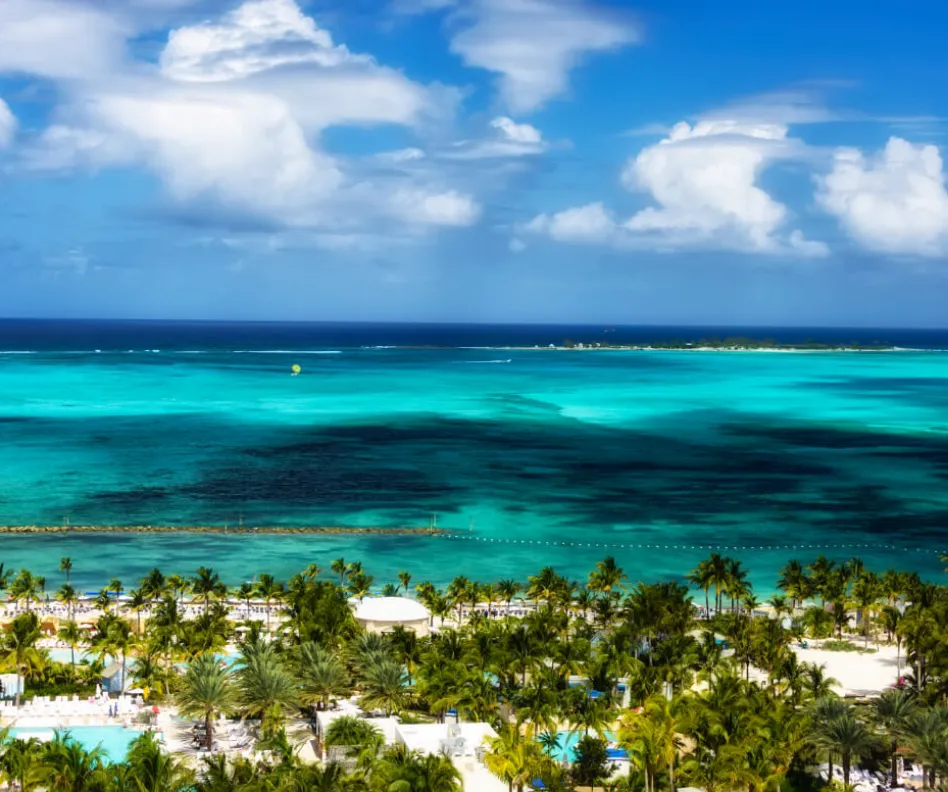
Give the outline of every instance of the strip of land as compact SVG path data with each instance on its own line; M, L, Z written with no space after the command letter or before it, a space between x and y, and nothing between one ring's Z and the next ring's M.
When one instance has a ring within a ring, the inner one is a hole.
M0 534L93 533L128 533L141 534L186 533L249 534L260 533L283 534L343 534L348 535L371 534L402 535L442 535L449 532L445 530L431 527L397 527L393 528L340 526L257 526L234 525L202 526L183 525L179 526L155 525L140 526L64 525L30 525L10 526L0 526Z

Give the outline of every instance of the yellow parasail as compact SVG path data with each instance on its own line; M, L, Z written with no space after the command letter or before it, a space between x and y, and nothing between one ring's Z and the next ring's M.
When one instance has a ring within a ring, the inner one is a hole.
M297 364L294 364L291 369L292 371L292 375L295 376L301 373L301 366Z

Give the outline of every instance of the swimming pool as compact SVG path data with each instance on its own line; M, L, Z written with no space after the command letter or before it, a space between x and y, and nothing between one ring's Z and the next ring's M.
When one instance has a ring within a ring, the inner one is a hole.
M558 732L559 743L559 747L553 749L550 755L557 763L562 763L565 756L571 764L576 758L576 746L584 735L580 732L571 733L566 731ZM616 748L608 748L607 753L609 760L628 759L627 751ZM615 735L611 732L607 732L603 735L606 740L611 742L615 739Z
M123 760L131 743L141 735L140 731L125 728L121 726L77 726L67 729L69 735L86 749L91 749L101 745L107 756L107 761L114 762ZM54 730L47 728L11 728L10 737L26 740L35 737L48 740Z
M70 664L72 659L71 650L67 648L52 648L47 650L51 660L59 663ZM86 649L75 649L75 661L77 665L85 659L91 661L98 658L97 653L93 653ZM107 666L113 662L113 658L107 655L105 658L105 665Z

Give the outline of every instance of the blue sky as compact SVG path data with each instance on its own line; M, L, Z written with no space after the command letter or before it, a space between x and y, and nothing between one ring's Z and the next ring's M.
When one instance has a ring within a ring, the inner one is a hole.
M948 286L948 195L943 158L948 150L947 7L941 2L863 3L648 0L244 0L0 0L0 316L652 323L656 324L943 326Z

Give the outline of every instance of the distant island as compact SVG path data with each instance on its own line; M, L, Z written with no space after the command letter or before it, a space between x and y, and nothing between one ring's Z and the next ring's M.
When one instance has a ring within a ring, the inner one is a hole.
M847 343L828 343L809 340L798 343L784 343L768 339L755 339L743 337L727 337L722 339L716 338L704 338L696 340L680 340L674 339L637 344L631 343L586 342L566 339L559 345L551 344L547 346L518 347L518 349L585 350L682 351L737 351L834 352L876 352L897 351L901 348L890 345L874 342L869 344L857 342Z

